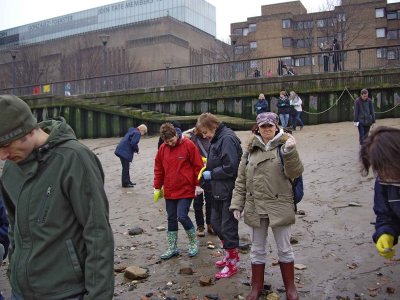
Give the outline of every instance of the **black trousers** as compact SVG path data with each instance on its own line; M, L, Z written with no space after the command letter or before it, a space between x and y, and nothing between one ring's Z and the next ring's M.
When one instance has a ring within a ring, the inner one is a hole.
M212 203L211 224L213 228L220 240L224 241L224 249L231 249L238 248L239 244L238 225L238 221L234 218L233 213L229 211L229 209L231 202L230 200L221 201L212 199Z
M120 158L121 163L122 167L122 176L121 180L122 186L124 186L130 184L130 175L129 171L130 167L130 162L122 158Z
M211 224L211 200L212 196L210 192L204 192L204 193L196 197L195 198L193 204L194 211L196 223L197 227L201 225L204 225L204 213L203 209L204 203L205 202L206 225Z

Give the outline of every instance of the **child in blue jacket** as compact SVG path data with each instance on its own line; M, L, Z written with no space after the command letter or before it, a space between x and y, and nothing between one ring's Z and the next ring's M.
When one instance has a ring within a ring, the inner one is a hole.
M364 141L360 150L360 158L362 165L362 173L366 176L370 167L377 176L375 184L374 199L374 211L376 216L375 231L373 235L373 240L380 255L388 259L393 257L395 253L395 246L398 242L398 238L400 234L400 133L400 129L382 126L372 132Z

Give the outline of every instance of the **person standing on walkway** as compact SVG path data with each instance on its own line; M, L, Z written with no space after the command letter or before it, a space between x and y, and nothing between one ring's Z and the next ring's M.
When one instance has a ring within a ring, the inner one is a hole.
M290 101L285 90L281 90L283 91L280 91L280 95L277 103L278 113L281 124L282 127L285 128L288 126L290 109Z
M78 141L71 127L62 120L49 120L38 124L29 107L24 101L13 95L0 95L0 159L5 161L1 179L1 192L8 215L10 244L8 276L12 290L12 300L33 299L99 299L112 300L114 292L114 246L113 235L109 221L109 205L104 188L104 174L100 161L94 153Z
M3 260L7 257L7 255L9 247L9 243L10 243L8 235L8 230L9 226L5 208L4 209L3 200L0 193L0 268L1 268ZM4 298L2 294L0 289L0 300L4 300Z
M199 116L196 126L205 138L210 140L210 146L206 169L202 174L202 179L211 184L212 198L212 206L211 223L214 229L222 243L226 253L223 259L215 263L217 267L224 268L214 276L217 278L225 278L230 277L237 272L237 262L239 261L238 248L239 244L238 225L238 221L234 218L233 214L229 209L232 197L232 193L237 175L238 167L242 153L241 142L234 132L219 121L217 117L210 113L204 113Z
M196 232L198 237L205 237L204 217L204 213L203 208L205 201L205 211L207 228L207 232L212 235L216 235L211 224L211 189L209 185L203 185L203 187L198 189L197 193L199 193L194 199L193 205L196 223L197 227ZM190 139L196 146L200 154L205 165L206 165L210 144L209 140L204 138L196 127L191 129L184 132L184 135Z
M375 113L372 100L368 96L368 89L361 89L361 96L356 99L354 109L354 125L358 128L359 136L359 144L362 145L364 140L368 135L371 127L375 122Z
M161 256L161 259L169 259L180 254L177 245L178 235L178 221L181 223L185 230L189 240L189 256L192 257L198 254L198 247L195 228L188 214L192 201L195 196L195 192L199 190L198 175L204 164L198 150L193 142L183 136L181 130L175 127L170 123L164 123L160 128L160 135L164 142L160 147L155 157L154 172L154 200L155 202L164 197L168 219L168 230L167 234L168 248Z
M341 49L339 44L336 38L333 40L332 49L333 53L333 57L334 71L341 71Z
M370 136L365 139L360 150L361 171L363 176L367 176L371 167L376 177L374 191L374 204L373 209L376 216L375 231L372 237L378 252L383 258L390 259L395 255L395 250L394 246L398 243L398 239L400 235L400 162L400 129L385 126L381 126L371 132Z
M142 124L136 128L130 127L127 132L118 144L114 154L120 158L122 169L122 174L121 179L122 187L128 188L133 187L137 183L132 182L130 178L130 164L132 161L135 153L139 153L139 149L138 144L140 140L141 136L145 135L147 133L147 129L146 125Z
M290 101L291 117L291 121L292 129L296 131L297 123L300 125L300 131L304 126L303 122L301 118L302 108L302 101L300 97L293 91L291 91L289 97Z
M261 294L264 284L264 272L266 262L268 227L271 227L278 250L279 263L286 292L287 300L299 299L294 281L294 254L290 242L290 233L291 227L295 222L295 208L293 200L292 184L290 180L300 176L304 169L296 148L296 142L293 136L284 132L278 125L278 117L275 113L270 112L257 115L258 131L250 137L241 160L230 207L236 219L240 220L242 212L245 223L250 226L252 234L252 245L250 254L252 267L252 292L247 296L246 300L257 300ZM281 155L283 160L283 167L280 157Z
M263 112L268 112L269 110L269 106L268 102L265 97L263 93L261 93L260 95L259 93L258 101L255 103L254 108L256 115L257 115Z

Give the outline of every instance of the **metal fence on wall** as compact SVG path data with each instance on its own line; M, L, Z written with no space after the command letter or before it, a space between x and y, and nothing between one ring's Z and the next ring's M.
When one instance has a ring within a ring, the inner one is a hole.
M170 67L163 69L103 76L74 80L34 85L18 86L0 90L1 94L11 93L19 96L37 94L65 95L67 82L71 86L70 91L71 95L89 94L146 88L151 88L226 81L265 77L300 76L304 74L313 74L385 68L400 67L400 44L388 47L375 47L351 49L335 52L311 52L288 56L280 56L248 59L180 67Z

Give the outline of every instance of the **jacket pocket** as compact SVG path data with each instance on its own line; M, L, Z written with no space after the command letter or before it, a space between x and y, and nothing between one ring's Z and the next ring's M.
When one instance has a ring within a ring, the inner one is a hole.
M41 224L45 223L46 219L47 219L48 207L46 206L52 194L52 188L53 187L49 186L46 191L46 193L45 197L40 205L39 211L38 214L37 223Z
M71 263L74 271L79 279L82 279L83 275L83 274L79 259L74 246L72 240L68 239L70 240L66 240L65 242Z

